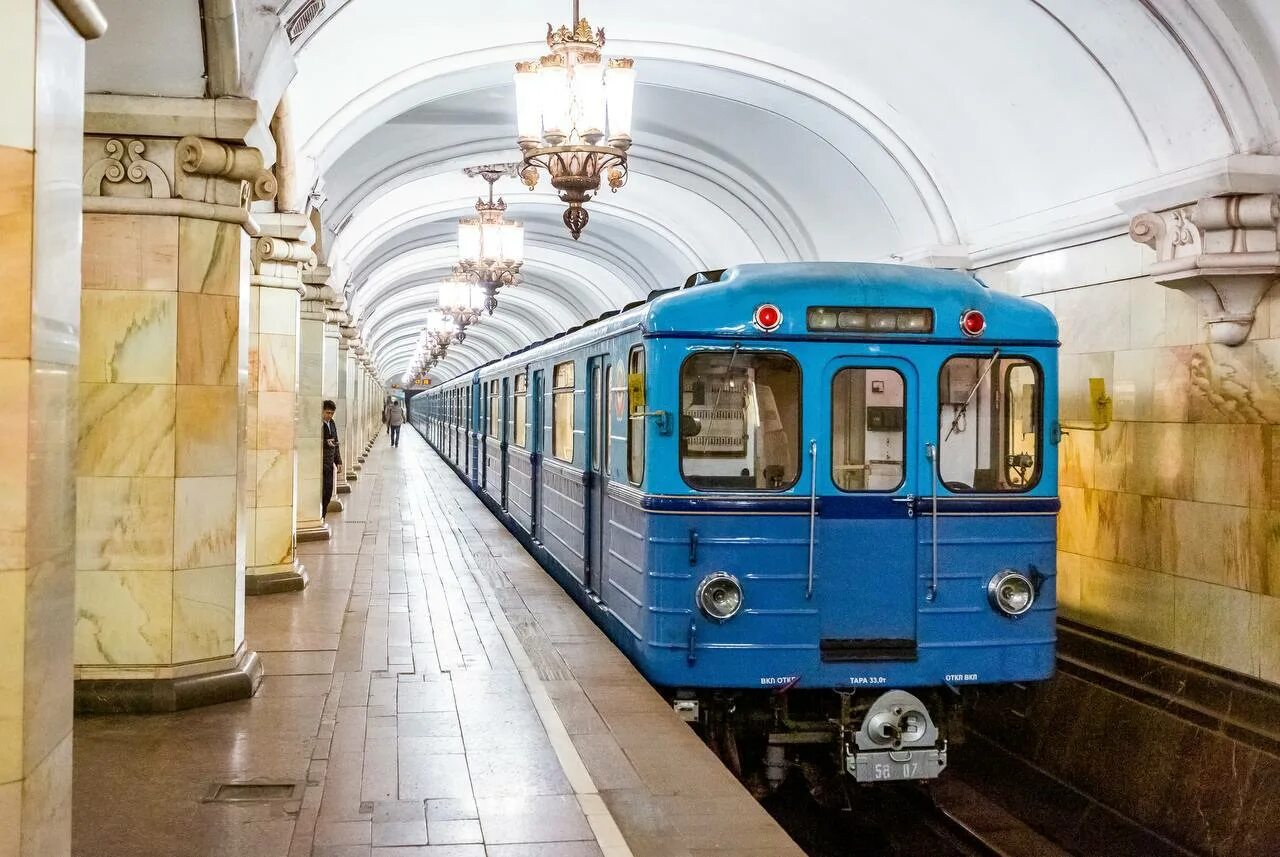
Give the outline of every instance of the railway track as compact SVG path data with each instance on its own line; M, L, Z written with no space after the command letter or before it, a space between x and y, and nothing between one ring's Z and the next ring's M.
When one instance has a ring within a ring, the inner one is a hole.
M765 800L765 806L810 857L1067 857L1071 855L953 776L931 784L899 784L852 790L847 807L834 809L818 805L797 778L791 778L778 792Z

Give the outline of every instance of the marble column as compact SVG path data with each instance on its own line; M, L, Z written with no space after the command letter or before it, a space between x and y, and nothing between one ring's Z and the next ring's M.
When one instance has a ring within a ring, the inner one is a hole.
M339 377L340 342L341 338L339 325L347 319L342 309L342 301L340 296L336 296L326 301L326 307L323 344L322 389L324 398L333 401L340 408L335 414L335 425L342 426ZM341 513L344 507L337 490L338 475L345 467L335 469L335 490L328 507L327 511L331 513Z
M358 471L355 466L357 457L356 437L359 409L358 387L359 383L359 364L353 346L358 342L354 328L348 324L341 327L342 340L340 353L346 358L343 373L344 393L346 406L342 440L343 444L344 478L348 483L357 481L359 477Z
M52 1L0 0L6 50L0 53L0 300L5 310L0 332L0 396L7 410L5 441L0 448L0 855L7 857L68 857L71 847L72 687L74 604L74 549L70 537L75 525L74 469L79 318L80 191L85 39L100 36L106 24L90 2L88 20L68 19Z
M167 711L251 696L262 678L258 656L244 645L244 577L247 528L245 442L250 296L249 232L258 230L247 209L250 198L272 196L275 184L258 151L228 141L189 136L178 139L138 133L153 126L155 112L144 108L93 117L95 129L117 132L84 137L84 245L82 275L77 484L75 625L76 707L83 711Z
M330 539L330 528L324 520L321 507L323 463L322 424L322 405L324 398L324 368L325 304L333 290L323 283L329 269L323 268L306 275L306 288L301 305L299 336L299 368L297 446L298 485L297 534L298 541L317 541Z
M301 590L308 582L306 571L296 556L298 363L300 298L304 291L302 272L314 267L313 232L309 219L303 214L279 213L258 215L262 235L254 243L249 354L250 371L247 407L248 451L248 519L246 595L255 595Z
M343 332L346 328L345 322L339 328L337 374L338 395L336 401L338 409L335 419L339 428L343 463L337 470L336 494L343 495L351 493L351 487L347 477L348 471L347 459L349 452L349 438L351 403L348 393L348 368L349 340Z
M354 363L353 391L355 402L353 410L352 441L353 450L352 465L353 474L360 474L364 460L366 425L365 416L367 392L364 381L363 347L359 339L355 338L351 343L350 348Z

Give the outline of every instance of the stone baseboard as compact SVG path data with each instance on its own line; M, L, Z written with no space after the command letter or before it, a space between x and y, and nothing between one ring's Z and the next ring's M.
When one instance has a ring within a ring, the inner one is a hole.
M263 670L258 653L250 650L244 653L237 666L216 672L182 677L158 679L82 679L74 681L74 710L79 714L120 714L167 713L253 697L262 680Z
M336 486L336 493L345 495L351 493L351 486L348 484L340 484Z
M330 500L327 508L327 512L332 513L339 513L344 511L344 505L341 500L340 500L335 497Z
M328 523L323 523L318 526L300 527L297 529L296 536L298 542L328 541L331 536L331 531Z
M309 579L304 566L296 562L293 569L263 574L245 574L245 589L246 595L251 596L284 593L303 590L307 586Z

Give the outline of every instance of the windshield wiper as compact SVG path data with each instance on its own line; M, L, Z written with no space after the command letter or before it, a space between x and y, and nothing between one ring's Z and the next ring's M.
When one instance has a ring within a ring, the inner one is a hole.
M968 407L982 384L989 374L1000 354L998 347L992 354L986 367L969 392L963 404L958 407L954 416L947 434L944 438L944 442L950 438L959 428L959 423L966 417Z

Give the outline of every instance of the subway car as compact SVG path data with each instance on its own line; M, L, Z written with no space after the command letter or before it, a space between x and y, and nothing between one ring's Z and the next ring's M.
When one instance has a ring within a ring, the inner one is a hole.
M692 276L686 283L449 380L411 399L409 420L674 706L705 733L734 769L765 787L778 785L793 765L858 782L929 779L945 769L949 742L959 739L964 702L976 687L1046 679L1054 668L1057 483L1057 327L1051 312L1034 301L993 291L970 274L905 266L852 263L753 264Z

